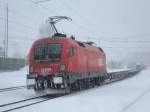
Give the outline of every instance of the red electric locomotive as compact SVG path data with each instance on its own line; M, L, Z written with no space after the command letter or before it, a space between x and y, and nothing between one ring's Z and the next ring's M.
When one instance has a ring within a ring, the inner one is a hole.
M77 41L73 38L66 38L66 36L62 34L56 32L52 37L40 39L34 42L30 51L29 56L29 73L27 76L27 88L29 89L34 88L36 92L37 91L38 91L46 89L59 89L63 90L80 89L91 85L92 84L99 84L104 81L105 77L107 76L106 65L106 58L105 54L102 49L94 46L90 42L88 43Z

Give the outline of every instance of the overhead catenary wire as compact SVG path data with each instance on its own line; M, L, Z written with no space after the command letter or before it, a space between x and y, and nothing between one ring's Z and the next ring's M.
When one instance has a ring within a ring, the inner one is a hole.
M9 7L9 14L13 14L17 16L22 18L23 19L31 20L31 21L35 23L39 23L39 20L38 20L34 18L32 18L26 15L25 14L15 10ZM1 3L0 5L3 6Z
M38 24L39 24L39 21L35 19L31 18L28 16L17 12L17 11L10 9L9 8L9 12L18 16L24 19L26 19L30 20L35 23Z
M38 4L39 3L41 3L50 1L52 0L41 0L34 2Z
M50 13L56 15L60 15L60 14L53 11L43 5L42 5L38 3L38 4L34 1L32 0L28 0L31 2L37 5L38 5L45 10L49 11ZM73 24L89 32L89 31L92 32L90 30L86 30L88 29L84 27L83 26L78 24L74 22L71 24Z
M78 21L76 22L77 21L72 21L71 24L78 28L80 31L80 29L86 32L90 32L87 34L91 33L91 35L89 35L98 40L100 40L101 43L105 41L106 42L108 42L115 45L115 44L119 45L117 44L125 44L129 43L128 44L138 43L138 44L142 43L146 44L144 43L150 43L150 41L146 41L142 40L143 41L137 40L134 41L130 40L125 40L127 39L123 40L119 39L120 37L117 39L113 39L112 37L110 38L106 38L103 36L98 35L100 34L96 34L96 32L90 29L89 26L84 25L79 23ZM61 15L56 12L52 13L50 8L46 7L45 6L47 5L38 4L33 3L33 5L35 4L35 6L40 6L37 8L41 8L40 7L44 10L52 14L57 15ZM29 28L30 26L31 25L27 24L26 23L27 27L23 25L21 24L23 23L16 23L16 20L15 23L9 22L15 25L23 28L27 28L29 30L33 29L35 32L35 29L33 28ZM116 46L112 46L113 45L109 46L105 46L103 47L102 45L102 48L111 49L124 49L124 47ZM22 39L18 36L17 35L15 40L14 38L9 40L14 42L11 43L14 43L18 41L19 42L21 40L26 43L25 41L25 39ZM132 46L134 47L130 46L127 46L127 48L136 48L143 49L144 47L145 46L138 47L134 46L136 47ZM26 33L24 32L29 33L25 31L24 30L24 29L21 31L23 32ZM19 16L25 17L25 15L21 15ZM28 38L26 41L29 41ZM18 29L19 31L22 29ZM12 36L10 35L11 37L9 38L12 38ZM30 35L32 35L31 33ZM76 13L75 14L76 16Z
M68 8L71 13L71 11L76 15L82 20L87 22L93 26L94 26L95 29L95 26L98 26L92 23L94 22L92 22L88 19L80 14L71 7L70 8L70 4L69 6L64 0L58 0L59 2L67 8ZM98 38L102 38L102 36L101 36L94 31L82 25L78 24L74 22L71 23L75 25L79 28L81 28L85 31L90 32L94 35L100 37ZM105 39L104 39L103 41L109 41ZM96 37L91 37L94 38Z
M11 35L10 38L12 40L17 40L15 41L22 40L26 40L24 41L30 40L31 42L31 40L35 41L36 40L40 38L31 38L28 36L23 36L25 38L20 38L18 37L22 37L18 35Z
M27 0L30 2L31 2L36 5L39 6L45 10L46 10L52 14L56 15L60 15L54 11L51 10L43 5L32 0Z
M45 10L51 13L51 14L58 15L62 15L58 13L51 10L43 5L39 3L36 3L36 2L32 0L27 0L29 1L38 6L39 6ZM88 28L82 25L80 25L74 22L71 22L71 23L81 29L82 29L87 32L92 32L93 35L96 35L96 32L95 32ZM101 37L100 35L99 37ZM97 35L97 36L98 36L99 35ZM105 41L105 40L104 39L104 41ZM108 41L108 40L107 39L107 41Z
M24 24L22 24L12 20L8 20L8 22L17 26L28 29L29 30L30 29L31 30L32 28L32 31L36 29L32 27ZM2 17L0 17L0 20L4 20L5 22L6 19ZM34 35L38 35L35 33L29 33L28 31L29 34ZM22 30L18 29L16 29L20 31ZM22 32L24 32L23 30ZM27 32L26 32L26 33L27 33Z
M127 40L120 40L116 39L118 40L110 40L106 42L120 43L118 44L122 43L126 43L124 44L129 43L150 43L150 41L142 41L144 40L140 41L142 40L137 41L133 41L129 40L131 41ZM89 29L75 22L72 22L72 24L79 28L81 28L86 31L94 33L95 32L93 32ZM18 24L17 22L10 20L9 21L9 22L18 26L24 27L30 29L35 29L33 28L32 28L29 26L22 24ZM0 18L1 20L5 20L5 18L1 17ZM36 34L27 32L32 35L38 35ZM99 39L101 38L97 38L95 39ZM20 30L20 29L19 28L19 30ZM24 32L24 31L23 30L23 32Z
M26 28L35 30L36 29L32 27L25 24L21 24L15 21L9 19L8 22L16 25L19 26ZM2 20L7 20L5 18L1 17L0 18Z
M76 15L82 19L82 20L86 21L95 27L98 28L96 24L92 24L94 23L92 22L84 16L83 16L75 10L73 9L75 8L73 8L64 1L66 0L58 0L59 2L67 8L68 8L70 12L71 10L74 14L75 12L75 16ZM138 41L134 41L122 40L121 41L119 40L115 41L117 40L106 40L106 38L104 38L104 40L109 42L113 42L118 43L116 42L123 43L150 43L150 41L140 41L142 40ZM101 36L97 35L101 38L103 37ZM91 37L94 38L96 37Z
M102 37L103 36L100 36L96 37L92 37L96 39L100 39L102 40L100 41L104 41L112 43L112 42L115 43L150 43L150 41L139 41L141 40L137 41L133 41L123 40L117 40L119 39L115 40L101 39ZM72 22L70 23L77 27L87 32L91 32L91 34L95 35L95 32L94 32L86 27L80 24L75 22ZM45 10L49 11L51 13L57 15L61 15L51 10L43 5L42 5L39 3L34 2L36 1L30 0L29 1L36 5L38 5ZM9 22L19 26L21 26L25 28L34 29L34 30L36 29L29 27L31 26L25 25L23 23L23 25L19 23L17 23L14 21L9 20ZM75 13L77 11L74 11L75 10L71 7L67 5L67 7L70 7L71 11L72 9ZM82 17L79 13L75 14L79 16ZM63 3L65 2L61 1L59 2ZM84 21L86 19L84 16ZM24 15L21 16L26 17ZM13 12L15 11L10 11ZM0 19L2 19L1 17Z
M92 25L94 27L92 28L98 29L100 28L96 25L98 24L96 24L88 18L82 15L73 8L66 2L64 1L66 0L58 0L59 2L67 8L68 8L70 12L71 12L71 11L81 19L84 21L88 22L87 23ZM103 32L100 33L103 34Z
M150 43L150 41L137 41L123 40L110 40L109 38L109 40L104 37L99 35L100 34L95 34L97 33L88 28L82 25L72 21L71 24L75 25L76 26L81 29L82 29L87 32L89 32L94 35L97 35L99 37L91 37L97 39L102 39L100 40L106 41L112 43L112 42L119 43ZM70 11L72 11L79 17L83 20L86 21L95 27L96 25L85 17L80 14L71 7L65 2L63 1L65 0L58 0L61 4L66 6L69 10ZM61 15L59 14L55 12L55 13L52 14L56 14ZM50 11L47 7L46 10L48 9L48 11ZM42 4L37 4L40 5ZM43 4L42 6L44 7Z

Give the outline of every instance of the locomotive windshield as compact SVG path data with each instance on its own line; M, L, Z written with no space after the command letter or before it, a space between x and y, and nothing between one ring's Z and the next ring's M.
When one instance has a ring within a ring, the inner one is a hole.
M35 48L35 54L34 59L37 61L59 61L61 57L61 53L62 45L60 44L49 44L47 45L40 45Z

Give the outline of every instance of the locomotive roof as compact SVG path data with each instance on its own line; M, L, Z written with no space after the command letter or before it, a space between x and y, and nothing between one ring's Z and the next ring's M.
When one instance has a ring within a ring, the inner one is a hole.
M95 46L91 44L86 43L88 42L83 42L79 41L64 37L48 37L46 38L42 38L35 41L34 44L35 45L42 43L47 43L48 41L55 40L63 43L65 41L71 42L71 43L84 48L93 49L97 48L101 51L103 52L103 50L102 49Z
M87 46L93 46L93 44L91 44L91 42L83 42L75 40L69 38L63 37L48 37L46 38L42 38L35 41L35 43L40 43L44 41L47 41L45 42L52 40L64 41L68 40L69 41L76 42L80 47L81 44L86 47ZM92 43L93 43L94 42L92 42ZM94 47L95 47L96 46L94 46Z

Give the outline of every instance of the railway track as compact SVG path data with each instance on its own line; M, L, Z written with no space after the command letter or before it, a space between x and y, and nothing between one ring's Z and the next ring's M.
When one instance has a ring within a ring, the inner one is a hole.
M26 88L26 86L14 86L16 87L3 88L0 89L0 92L3 92L16 90Z
M64 95L66 94L50 94L52 95L47 95L31 98L18 101L5 104L1 105L0 106L0 111L3 112L7 112L19 109L30 106L40 103L53 99Z
M40 103L56 98L67 94L50 94L52 95L47 95L35 97L31 98L18 101L5 104L0 105L0 111L3 112L7 112L19 109L30 106ZM139 72L141 71L137 70L134 70L136 71L131 70L133 71L129 71L113 72L108 74L112 77L109 78L111 79L101 84L101 86L106 84L110 84L114 82L122 80L135 75ZM17 90L15 89L25 88L25 86L20 86L16 87L6 88L0 89L0 92L6 91ZM80 90L78 91L72 91L71 94L73 93L73 94L80 91ZM84 90L86 89L84 88L83 88L81 89ZM90 88L86 88L87 89L88 89Z

